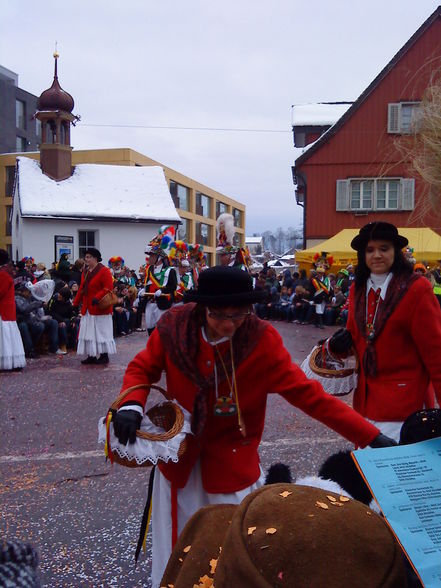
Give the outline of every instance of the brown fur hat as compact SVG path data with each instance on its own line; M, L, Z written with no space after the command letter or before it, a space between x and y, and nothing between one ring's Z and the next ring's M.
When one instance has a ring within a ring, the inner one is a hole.
M320 489L290 484L276 484L265 486L246 497L239 506L221 505L201 509L188 523L178 540L160 586L172 585L176 588L195 586L222 588L265 588L278 587L339 588L343 586L354 588L403 588L407 586L403 557L400 547L384 520L363 504Z

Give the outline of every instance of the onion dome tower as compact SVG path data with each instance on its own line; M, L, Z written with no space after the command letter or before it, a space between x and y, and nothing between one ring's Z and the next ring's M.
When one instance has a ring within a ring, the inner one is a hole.
M51 178L58 181L64 180L72 175L72 148L70 144L70 126L78 121L79 117L73 115L74 101L71 95L62 89L58 81L57 68L57 62L59 55L55 50L53 56L55 61L53 82L50 88L44 91L40 96L37 102L37 110L33 117L41 122L42 140L40 146L40 163L42 171Z

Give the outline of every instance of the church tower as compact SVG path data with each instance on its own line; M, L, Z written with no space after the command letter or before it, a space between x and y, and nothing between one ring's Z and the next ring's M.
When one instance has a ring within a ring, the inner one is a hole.
M72 175L72 147L70 143L70 130L71 124L75 125L79 118L71 113L74 107L74 101L71 95L63 90L59 84L57 72L57 62L59 55L56 51L53 55L55 60L54 73L54 79L51 87L43 92L37 101L37 110L34 116L41 124L40 164L43 173L55 180L60 181L66 179Z

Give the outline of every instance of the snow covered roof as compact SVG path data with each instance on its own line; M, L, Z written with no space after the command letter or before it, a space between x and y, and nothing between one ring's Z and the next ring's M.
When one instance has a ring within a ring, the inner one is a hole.
M348 110L352 103L350 102L344 102L342 103L324 103L297 105L293 106L292 111L292 126L299 126L332 125Z
M260 244L262 241L263 237L261 236L256 237L252 236L254 237L246 237L245 239L245 243L250 244Z
M76 166L73 175L69 178L58 182L43 174L37 161L24 157L18 157L18 189L22 216L78 218L100 218L138 220L147 220L180 222L180 218L177 212L168 188L163 169L158 166L141 167L93 164L80 164Z

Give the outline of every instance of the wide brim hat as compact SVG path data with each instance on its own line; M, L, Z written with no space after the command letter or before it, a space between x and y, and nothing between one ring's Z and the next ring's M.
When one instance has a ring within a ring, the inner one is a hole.
M400 545L384 520L362 503L330 491L311 487L284 483L265 486L247 496L237 507L230 505L218 505L203 508L192 517L183 530L175 546L160 585L181 588L200 585L221 588L263 588L301 586L312 588L339 588L343 586L378 588L402 588L407 585L404 561Z
M359 233L351 242L351 246L354 250L359 251L365 247L369 241L374 240L389 241L396 245L401 249L402 249L408 245L408 239L398 233L398 229L393 224L381 221L377 222L372 222L367 224L360 229Z
M87 249L86 249L84 253L84 255L85 255L89 254L100 262L102 261L102 257L100 252L98 249L91 247Z
M404 445L441 437L441 409L437 409L425 409L414 412L405 420L401 428L399 444Z
M199 276L197 289L186 292L184 296L184 302L195 302L207 306L231 306L251 304L262 300L267 292L260 290L254 290L252 279L248 273L238 268L226 266L216 266L203 271Z

